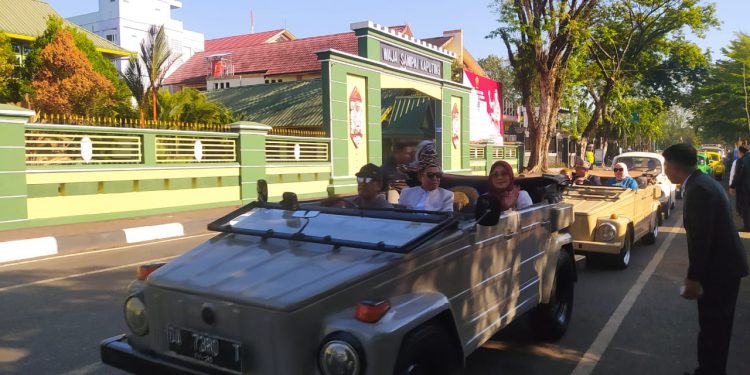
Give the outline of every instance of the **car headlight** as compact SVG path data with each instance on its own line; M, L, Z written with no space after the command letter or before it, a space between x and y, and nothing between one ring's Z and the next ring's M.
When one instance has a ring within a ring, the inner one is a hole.
M124 308L124 313L126 322L131 331L138 336L142 336L148 333L148 320L145 306L141 299L136 296L132 296L127 299Z
M611 241L616 238L617 229L613 224L609 223L603 223L598 226L596 233L598 238L603 241L607 242Z
M324 375L356 375L360 374L363 367L363 360L358 352L350 340L340 339L332 339L324 344L321 348L319 358L320 366L321 370Z

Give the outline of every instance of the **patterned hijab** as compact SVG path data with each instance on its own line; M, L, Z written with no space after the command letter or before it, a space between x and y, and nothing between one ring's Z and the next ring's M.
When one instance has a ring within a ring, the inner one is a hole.
M493 164L490 170L490 175L488 179L489 185L489 189L488 193L491 202L494 207L499 207L501 211L505 211L511 208L515 207L516 201L518 197L518 189L514 184L514 173L511 165L505 161L499 160ZM492 172L497 168L503 168L509 176L509 183L507 187L503 189L496 188L492 182Z

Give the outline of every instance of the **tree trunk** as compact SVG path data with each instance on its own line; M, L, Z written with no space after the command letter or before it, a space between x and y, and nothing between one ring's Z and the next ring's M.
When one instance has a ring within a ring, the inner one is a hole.
M156 93L155 89L152 88L151 92L152 94L152 98L153 116L153 120L156 121L157 119L157 106L156 99L157 101Z
M140 118L140 127L143 128L145 127L145 119L144 110L142 106L139 108Z

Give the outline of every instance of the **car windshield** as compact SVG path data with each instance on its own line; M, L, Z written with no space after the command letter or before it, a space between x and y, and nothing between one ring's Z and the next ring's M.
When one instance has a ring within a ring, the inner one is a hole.
M661 173L661 163L658 159L650 157L642 156L629 156L627 157L620 157L615 160L613 164L616 163L623 163L627 166L629 171L654 171L657 173Z
M286 210L270 206L268 207L253 207L247 210L239 210L211 224L210 228L220 231L322 243L345 246L405 252L409 246L453 220L452 216L439 213L412 211L407 212L325 208L319 210Z

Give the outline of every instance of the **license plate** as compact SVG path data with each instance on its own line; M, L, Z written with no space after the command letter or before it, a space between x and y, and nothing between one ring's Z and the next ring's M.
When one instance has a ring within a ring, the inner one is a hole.
M199 360L207 363L239 372L242 372L242 345L239 343L176 327L168 326L167 335L170 350L178 354Z

